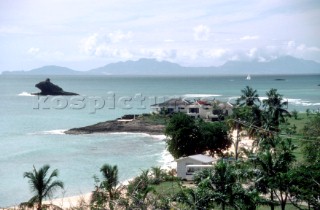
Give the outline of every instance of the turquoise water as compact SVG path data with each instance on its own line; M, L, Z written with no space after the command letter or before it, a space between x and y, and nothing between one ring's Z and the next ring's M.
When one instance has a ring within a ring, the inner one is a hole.
M100 175L99 169L103 163L115 164L119 165L120 179L123 181L140 173L141 169L146 169L155 165L161 165L169 159L165 152L165 144L162 136L152 136L144 134L120 134L64 135L61 131L75 127L83 126L117 118L125 114L150 112L150 106L157 98L157 102L173 96L210 96L226 101L232 101L240 95L240 90L248 85L258 90L259 95L263 97L270 88L276 88L289 102L288 110L304 111L308 108L312 110L318 110L320 106L320 75L298 76L252 76L251 81L245 80L246 76L192 77L137 77L93 76L50 76L51 81L60 86L66 91L79 93L84 101L85 107L78 109L72 108L73 101L72 97L63 98L63 103L68 102L64 109L59 109L58 101L49 96L45 104L29 93L38 91L33 85L47 78L40 76L6 76L0 75L0 82L0 114L1 118L0 125L0 207L15 205L26 200L31 197L27 181L23 177L24 171L31 171L34 164L37 168L45 164L50 164L52 168L58 168L60 172L60 178L65 184L65 196L74 195L91 191L94 187L93 174ZM286 79L283 81L275 81L276 78ZM106 103L102 106L101 99ZM95 110L94 106L100 108Z

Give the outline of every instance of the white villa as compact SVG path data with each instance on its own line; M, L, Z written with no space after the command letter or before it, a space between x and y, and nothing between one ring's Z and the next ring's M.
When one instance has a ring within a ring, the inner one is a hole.
M210 168L213 166L213 161L214 163L215 159L209 156L204 155L200 154L196 154L198 155L187 156L189 157L183 157L176 160L177 164L177 177L179 177L182 179L189 180L193 180L193 176L194 172L201 170L201 169Z
M205 119L211 121L216 121L223 120L225 116L232 115L233 105L228 102L222 102L214 99L212 100L197 100L193 102L179 98L173 98L162 103L151 105L152 113L160 113L163 109L168 113L175 113L182 112L186 114L195 118L200 118Z

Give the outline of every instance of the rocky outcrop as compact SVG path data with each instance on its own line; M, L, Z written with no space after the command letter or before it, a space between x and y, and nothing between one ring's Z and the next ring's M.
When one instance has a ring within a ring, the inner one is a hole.
M50 82L50 80L49 78L44 81L40 82L34 86L38 88L42 91L39 93L33 93L33 95L78 95L77 93L67 92L65 91L60 87Z
M69 130L64 133L69 134L82 134L101 133L122 132L142 133L155 134L163 134L164 132L165 126L161 124L157 124L148 122L142 119L122 120L124 119L120 120L114 120L110 121L102 122L92 125L78 128L74 128Z

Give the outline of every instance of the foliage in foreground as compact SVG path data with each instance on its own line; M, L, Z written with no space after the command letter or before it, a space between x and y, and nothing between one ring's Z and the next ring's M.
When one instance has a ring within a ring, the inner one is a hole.
M38 170L34 167L33 166L33 171L27 172L24 173L24 178L28 178L31 191L32 191L36 194L26 203L25 203L28 207L32 207L37 204L37 209L40 210L42 209L42 203L43 199L47 198L51 198L53 194L58 188L62 188L63 190L64 185L62 181L57 180L53 180L58 176L58 171L57 169L53 170L51 174L49 175L49 171L50 167L49 165L45 165L38 169Z

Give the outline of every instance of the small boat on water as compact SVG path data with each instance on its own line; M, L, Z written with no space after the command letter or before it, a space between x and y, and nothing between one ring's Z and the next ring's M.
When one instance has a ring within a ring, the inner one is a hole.
M251 80L251 76L248 74L246 78L246 80Z

